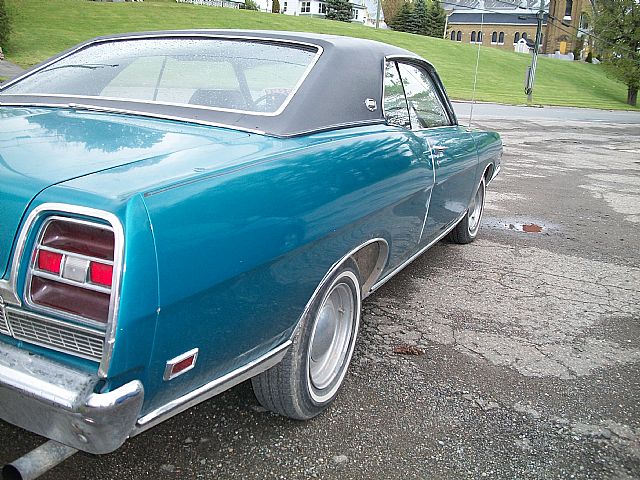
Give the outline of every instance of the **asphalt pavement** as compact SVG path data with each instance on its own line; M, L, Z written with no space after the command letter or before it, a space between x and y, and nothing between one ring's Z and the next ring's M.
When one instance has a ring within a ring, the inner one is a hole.
M502 172L489 187L483 225L476 242L462 247L442 241L366 300L354 361L336 403L326 413L308 422L289 421L260 408L247 382L127 442L119 451L102 457L79 453L42 477L46 479L215 479L313 478L334 479L640 479L640 263L640 127L638 123L570 119L558 112L547 118L529 116L526 122L514 121L518 116L497 118L479 113L476 125L501 132L505 146ZM0 462L8 462L38 445L43 440L0 421Z
M5 60L0 60L0 78L11 79L15 77L24 72L24 69L17 65Z

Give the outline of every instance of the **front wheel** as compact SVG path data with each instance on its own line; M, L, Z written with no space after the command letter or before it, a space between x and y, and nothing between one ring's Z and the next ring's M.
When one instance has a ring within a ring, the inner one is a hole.
M475 240L479 229L484 208L486 187L484 178L483 176L467 210L466 214L463 218L449 234L448 238L455 243L462 244L467 244Z
M302 319L294 337L292 346L279 364L252 379L252 385L257 399L265 408L287 417L300 420L310 419L325 410L336 397L347 371L354 349L359 326L361 306L361 291L359 275L357 267L354 262L347 262L334 273L312 300L309 309Z

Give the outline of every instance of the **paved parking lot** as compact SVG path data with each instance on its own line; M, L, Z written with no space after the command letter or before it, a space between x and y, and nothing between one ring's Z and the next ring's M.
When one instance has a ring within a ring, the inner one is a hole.
M122 449L109 456L76 455L42 478L166 479L215 478L430 478L633 479L640 475L640 125L546 119L498 119L479 116L478 125L500 131L505 143L504 169L489 189L483 227L477 241L467 247L441 242L366 301L361 334L349 376L334 408L306 424L282 419L261 409L246 383L128 442ZM41 443L40 439L0 422L0 462L9 461Z

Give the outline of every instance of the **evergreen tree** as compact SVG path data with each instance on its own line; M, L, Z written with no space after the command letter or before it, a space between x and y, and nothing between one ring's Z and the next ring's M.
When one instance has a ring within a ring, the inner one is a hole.
M427 7L427 11L425 25L425 33L426 35L438 38L442 38L444 34L444 29L446 21L446 13L442 7L439 0L431 0Z
M409 27L411 32L423 35L427 34L426 33L427 21L427 5L425 0L415 0L412 13Z
M327 7L326 18L332 20L347 22L351 22L351 5L348 0L327 0Z
M279 0L273 0L272 7L272 13L280 13L280 5Z
M412 4L407 1L405 1L400 8L394 19L393 24L389 26L395 30L408 32L411 25L412 8Z
M7 14L4 0L0 0L0 47L6 44L9 34L10 30L10 26L8 14Z

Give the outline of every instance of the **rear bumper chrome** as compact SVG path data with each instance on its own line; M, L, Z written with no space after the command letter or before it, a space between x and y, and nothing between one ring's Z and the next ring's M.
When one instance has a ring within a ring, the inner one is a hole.
M97 375L78 371L38 355L34 355L0 341L0 419L30 431L83 451L96 454L108 453L120 447L131 433L140 414L144 396L143 385L136 379L108 393L93 393L99 379Z

